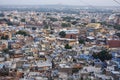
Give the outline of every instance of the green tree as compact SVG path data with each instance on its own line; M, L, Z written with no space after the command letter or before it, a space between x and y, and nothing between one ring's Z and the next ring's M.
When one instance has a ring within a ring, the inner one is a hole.
M49 17L47 18L51 19L49 20L54 22L57 21L59 20L57 18Z
M2 52L5 53L9 53L9 49L7 48L5 49L3 49Z
M120 37L120 33L116 33L115 36L116 34L119 38Z
M120 30L120 25L115 25L114 27L115 29Z
M84 39L80 39L79 42L81 44L85 44L85 40Z
M77 21L73 21L72 24L75 25L77 24Z
M7 21L7 25L12 26L14 25L13 22L9 21Z
M44 29L48 29L49 26L46 24L44 27Z
M47 13L47 15L51 15L51 13Z
M64 38L66 35L67 34L63 31L62 30L59 34L61 38Z
M66 44L65 47L65 49L72 49L72 47L68 44Z
M23 19L21 19L21 22L25 22L26 21L23 17Z
M71 27L71 24L69 23L62 23L61 26L64 27Z
M2 66L4 67L0 69L0 76L8 76L9 74L9 68L8 68L4 66Z
M2 13L0 13L0 17L4 17L5 15Z
M48 27L49 27L47 22L45 20L43 21L44 29L48 29Z
M62 17L63 21L65 21L69 22L74 19L76 18L72 17L66 16L68 17Z
M112 59L112 55L108 53L110 52L109 51L105 49L103 50L98 53L93 53L93 55L92 55L95 59L99 59L103 62L106 60L111 60Z
M18 19L18 17L16 16L14 16L14 19Z
M21 30L17 32L15 33L17 34L21 34L19 35L27 36L28 35L26 31Z
M8 40L9 38L9 36L7 35L3 36L1 36L1 39L4 40Z

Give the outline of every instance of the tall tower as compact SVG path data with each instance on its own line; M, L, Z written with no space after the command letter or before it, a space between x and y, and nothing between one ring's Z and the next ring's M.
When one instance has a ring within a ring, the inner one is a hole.
M79 41L78 36L78 34L76 37L76 42L77 46L79 43L78 39Z

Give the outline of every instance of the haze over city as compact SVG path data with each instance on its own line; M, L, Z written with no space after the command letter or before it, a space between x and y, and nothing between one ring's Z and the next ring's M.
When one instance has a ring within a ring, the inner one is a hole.
M120 0L0 0L0 80L120 80Z
M84 6L88 5L101 6L119 6L119 4L116 4L118 3L113 0L0 0L0 5L51 5L55 4L64 5L75 5ZM116 0L118 1L120 0Z

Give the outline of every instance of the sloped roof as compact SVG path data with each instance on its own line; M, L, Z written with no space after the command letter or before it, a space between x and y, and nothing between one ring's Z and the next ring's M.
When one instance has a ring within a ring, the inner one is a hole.
M120 48L120 40L108 40L108 44L109 48Z

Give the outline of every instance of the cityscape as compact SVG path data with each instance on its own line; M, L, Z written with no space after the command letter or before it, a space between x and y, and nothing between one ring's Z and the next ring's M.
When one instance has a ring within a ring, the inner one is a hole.
M50 4L42 5L29 5L0 5L0 80L120 80L120 6L97 6L87 4L82 6L76 5L54 4L55 5ZM119 5L119 0L113 0Z

